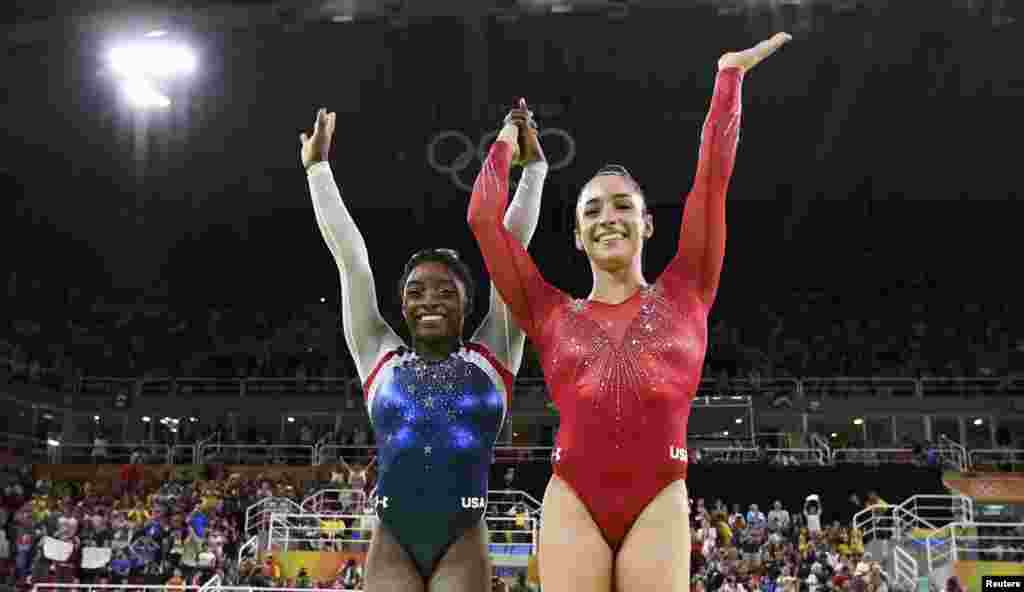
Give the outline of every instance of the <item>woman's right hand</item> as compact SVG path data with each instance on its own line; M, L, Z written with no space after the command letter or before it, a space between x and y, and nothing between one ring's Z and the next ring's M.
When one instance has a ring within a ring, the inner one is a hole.
M308 170L310 166L319 162L324 162L328 160L329 152L333 135L335 129L336 113L328 113L326 108L321 108L317 113L312 136L308 136L304 133L300 134L301 149L300 156L303 167Z

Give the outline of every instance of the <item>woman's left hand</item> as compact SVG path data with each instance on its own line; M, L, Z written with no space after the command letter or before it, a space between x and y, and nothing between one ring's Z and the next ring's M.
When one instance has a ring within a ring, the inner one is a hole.
M744 51L727 53L722 56L718 63L719 70L738 66L744 73L751 69L792 39L792 36L787 33L778 33L769 39L762 42Z
M533 118L533 113L529 110L524 98L520 98L518 105L506 117L504 121L505 125L514 124L519 128L519 157L515 164L522 166L539 161L547 161L540 145L536 122Z

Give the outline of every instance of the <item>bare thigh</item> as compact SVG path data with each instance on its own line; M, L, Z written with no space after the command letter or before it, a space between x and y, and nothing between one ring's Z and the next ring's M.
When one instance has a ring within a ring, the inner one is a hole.
M550 479L544 497L539 546L539 575L544 592L612 592L613 554L588 510L572 489L556 475Z
M667 486L650 502L630 529L615 559L615 579L618 592L646 592L653 589L662 592L688 592L690 588L690 562L691 540L689 521L688 495L685 481L680 479Z
M371 539L366 563L364 592L425 592L424 582L412 559L382 522L378 522Z
M430 580L428 588L429 592L488 592L491 588L490 580L492 572L487 543L488 537L485 522L482 518L478 525L464 532L457 541L452 544L438 564Z

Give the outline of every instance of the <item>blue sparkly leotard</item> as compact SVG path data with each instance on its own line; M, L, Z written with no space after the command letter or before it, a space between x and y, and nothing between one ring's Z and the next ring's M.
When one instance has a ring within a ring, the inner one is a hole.
M437 362L425 361L409 348L399 348L384 355L366 380L365 393L378 446L379 474L374 501L380 521L405 549L423 577L428 579L447 550L465 531L476 526L484 516L493 449L503 423L514 378L483 345L468 343L445 359Z

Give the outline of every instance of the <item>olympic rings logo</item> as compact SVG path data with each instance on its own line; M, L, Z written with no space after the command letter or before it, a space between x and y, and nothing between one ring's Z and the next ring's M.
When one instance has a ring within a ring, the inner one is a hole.
M459 131L449 130L438 133L427 146L427 162L438 173L449 175L456 186L467 192L471 192L478 169L470 166L475 161L482 165L486 158L490 147L497 137L499 131L492 131L483 135L477 145L465 134ZM557 128L549 128L539 131L539 137L549 164L549 171L556 171L566 168L575 160L576 154L575 140L567 131ZM468 169L470 176L465 175Z

